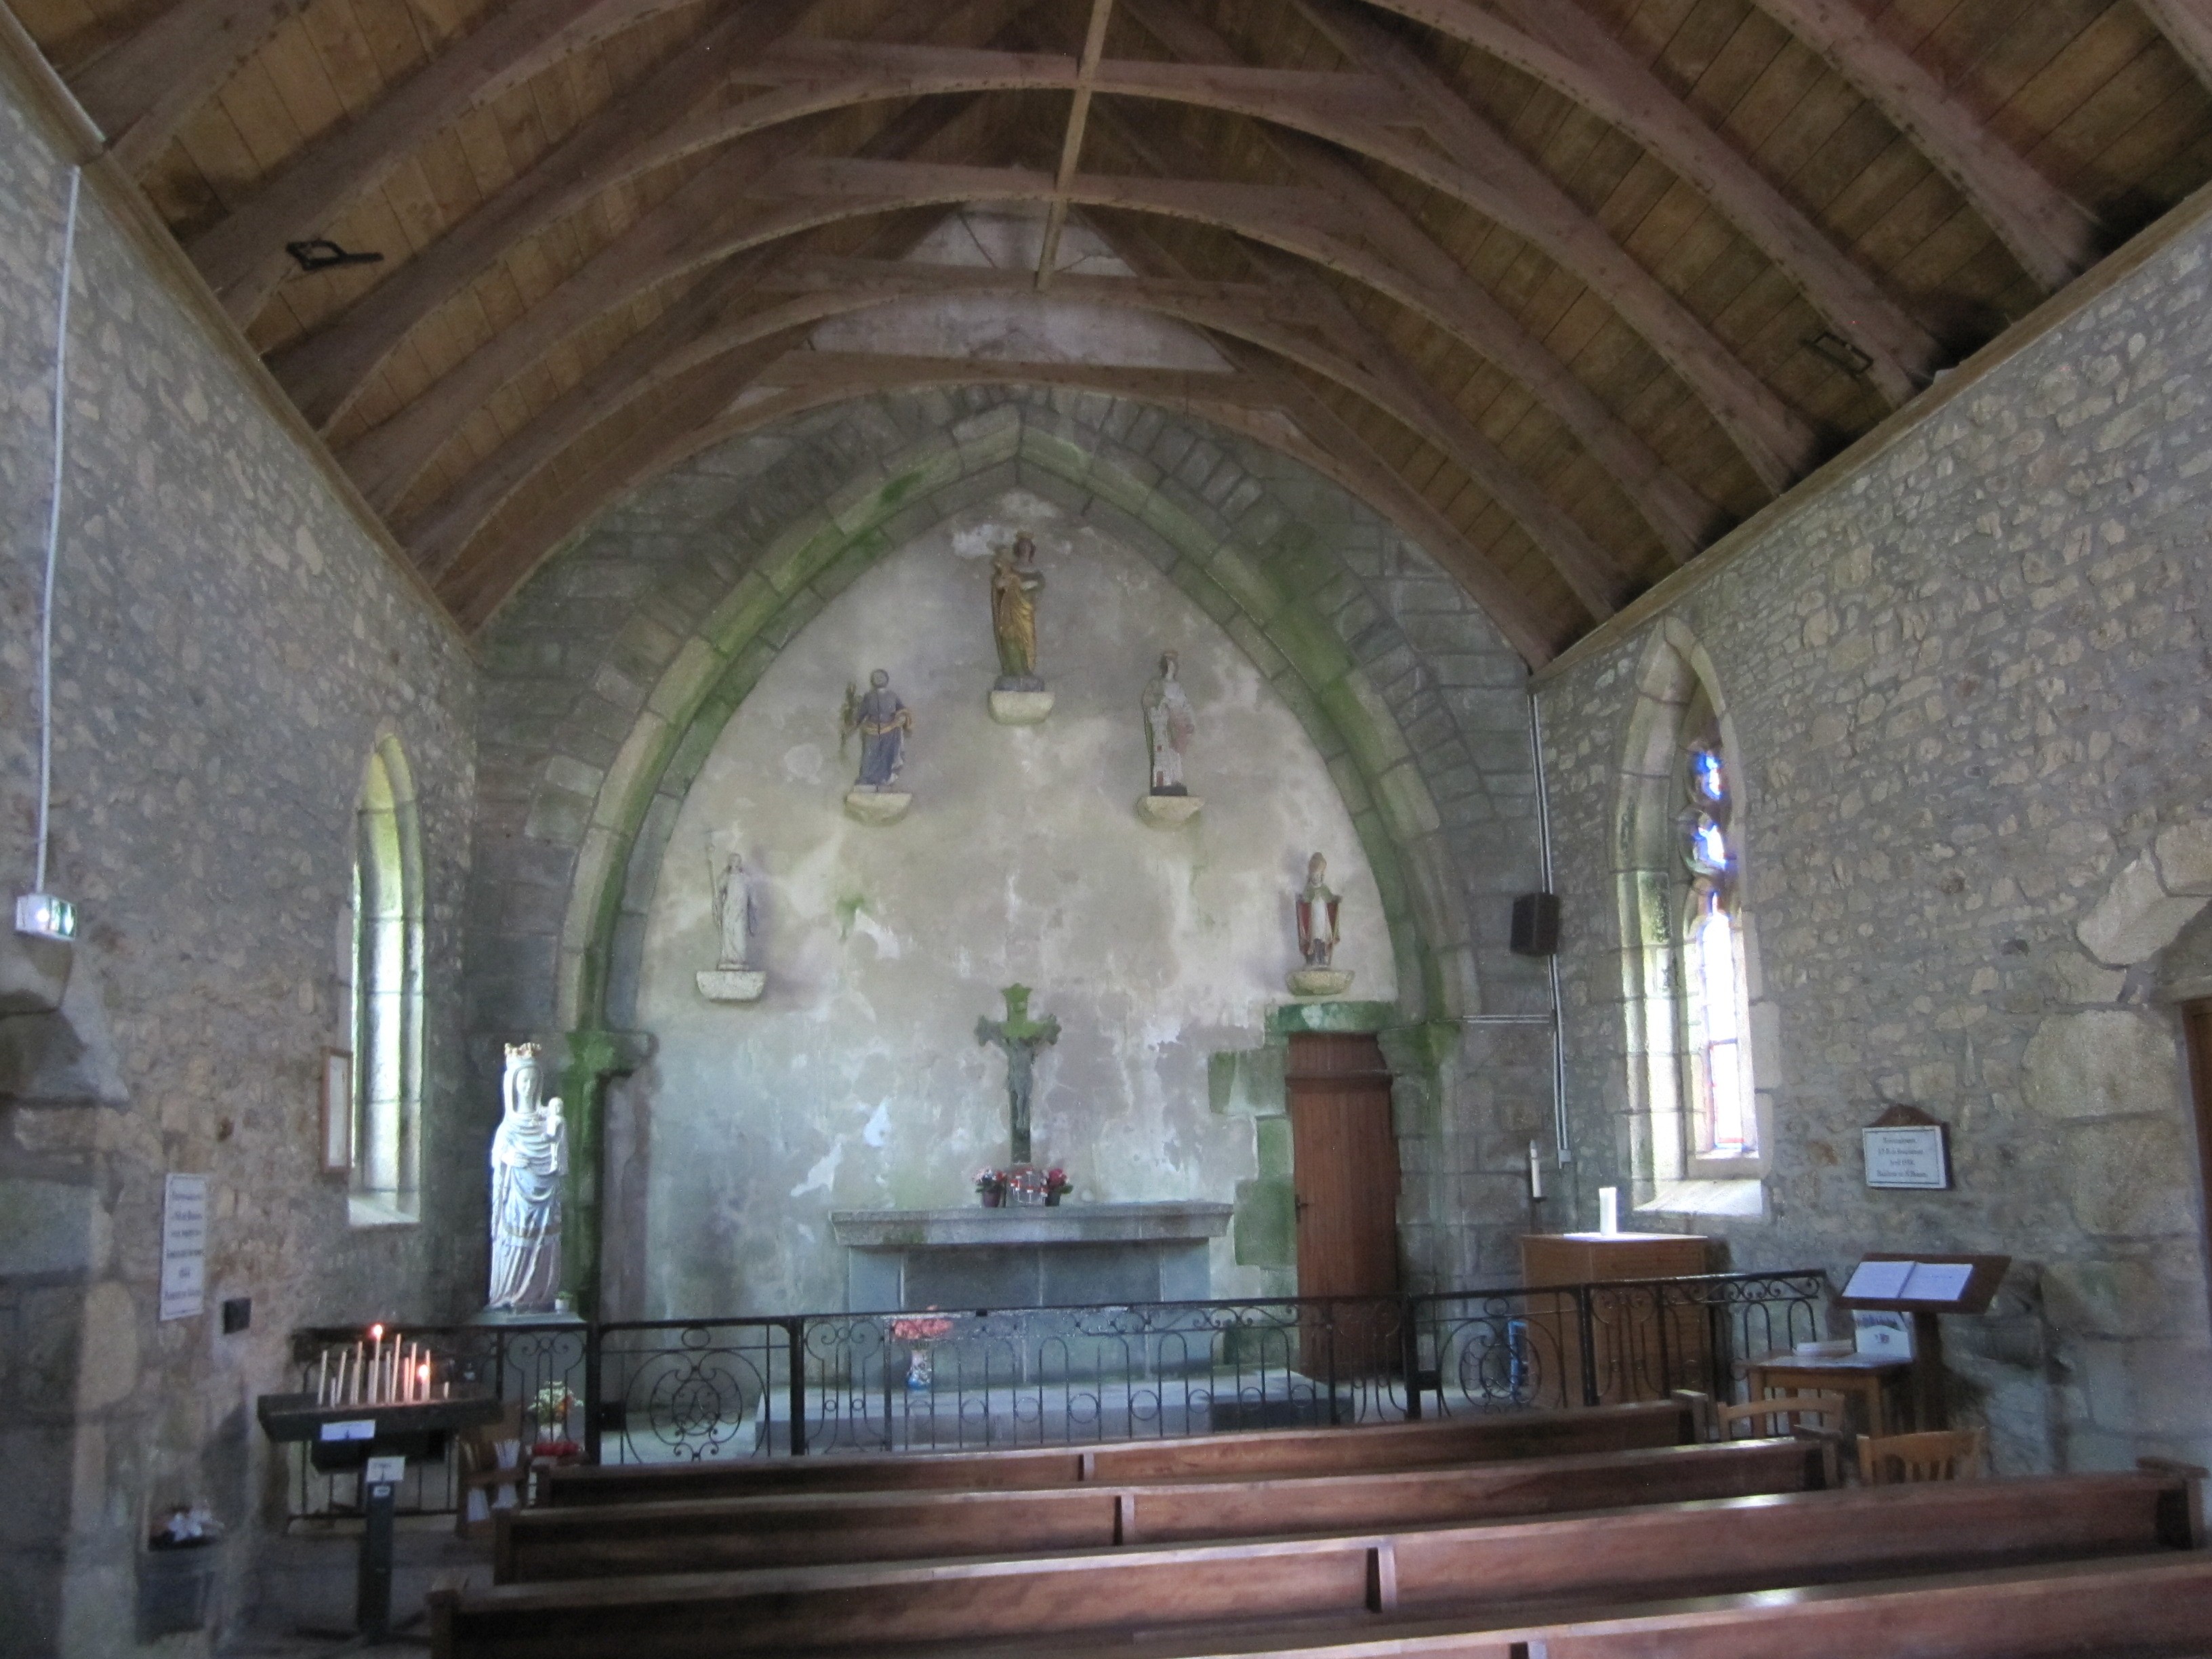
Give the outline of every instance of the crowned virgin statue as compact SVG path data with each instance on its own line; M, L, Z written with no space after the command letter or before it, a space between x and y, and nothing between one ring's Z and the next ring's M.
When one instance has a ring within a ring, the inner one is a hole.
M561 1280L562 1187L566 1168L566 1136L560 1098L541 1103L541 1053L538 1043L507 1044L502 1085L504 1115L491 1143L491 1266L488 1308L494 1311L543 1312L552 1310Z

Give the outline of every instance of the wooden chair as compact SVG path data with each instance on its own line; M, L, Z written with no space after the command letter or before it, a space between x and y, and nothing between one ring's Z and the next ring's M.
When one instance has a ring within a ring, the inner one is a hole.
M1756 1399L1740 1404L1722 1403L1713 1407L1714 1439L1723 1441L1743 1437L1746 1425L1751 1437L1779 1437L1791 1435L1802 1428L1840 1434L1845 1428L1848 1403L1844 1395L1830 1393L1809 1393ZM1818 1423L1807 1424L1805 1419L1820 1419Z
M1979 1478L1986 1472L1986 1431L1980 1429L1926 1431L1887 1437L1862 1436L1857 1442L1861 1479L1869 1485Z
M459 1458L459 1486L456 1516L456 1534L465 1538L489 1534L495 1510L516 1508L524 1501L532 1472L529 1459L522 1455L521 1401L507 1401L499 1420L463 1431L455 1437L455 1455ZM501 1446L509 1447L508 1462L501 1462Z

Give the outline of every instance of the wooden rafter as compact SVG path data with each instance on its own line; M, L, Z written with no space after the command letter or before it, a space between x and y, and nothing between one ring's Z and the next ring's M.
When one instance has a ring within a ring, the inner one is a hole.
M1580 278L1645 339L1720 424L1771 492L1778 494L1813 466L1819 448L1813 429L1631 258L1583 210L1502 138L1474 155L1455 154L1453 169L1486 213L1533 241ZM1436 287L1452 283L1462 269L1380 188L1339 155L1297 134L1269 129L1267 143L1303 175L1347 204L1360 216L1363 234ZM1129 15L1186 62L1230 64L1237 59L1230 45L1177 0L1123 0ZM1469 109L1462 122L1436 136L1447 145L1478 142L1486 128Z
M599 191L684 155L852 103L967 91L1074 88L1083 95L1119 95L1193 103L1291 126L1379 160L1498 220L1575 273L1659 351L1743 446L1771 489L1802 471L1814 442L1808 428L1577 204L1386 34L1378 40L1370 27L1362 39L1380 55L1395 50L1389 76L1273 70L1232 64L1103 60L1086 76L1079 59L1048 54L810 40L769 55L742 78L783 82L776 90L676 122L666 112L680 100L674 90L747 53L686 52L668 67L669 95L653 87L608 111L324 330L281 352L272 367L311 417L325 425L342 412L369 374L414 325L501 252ZM1839 334L1868 341L1870 379L1896 404L1933 369L1936 343L1899 312L1888 328L1860 327L1856 314L1837 320ZM767 32L751 9L722 27ZM1347 34L1358 14L1340 4L1329 13ZM1419 143L1409 130L1425 125L1442 145ZM1048 222L1049 246L1065 204L1056 204ZM1905 337L1910 359L1895 356L1890 342Z
M732 253L842 218L969 201L1050 201L1058 188L1054 176L1031 169L794 156L768 175L758 165L741 181L704 172L404 410L347 449L341 457L372 501L388 507L445 441L484 399L573 331L633 295ZM1314 190L1180 179L1079 176L1067 194L1076 204L1145 212L1212 224L1333 269L1424 314L1522 384L1579 437L1624 485L1670 545L1698 542L1712 510L1483 289L1431 244L1428 270L1409 270L1404 246L1394 259L1369 252L1346 232L1373 233L1371 222L1348 223L1343 204ZM761 204L761 211L733 227L702 231L684 198L689 191L723 202L735 186Z
M2200 84L2212 89L2212 6L2204 0L2137 0L2138 5L2189 68Z
M240 205L191 241L187 250L233 318L243 324L257 314L287 272L286 243L316 234L422 143L450 125L468 109L617 28L666 9L666 0L510 0L501 9L397 86L357 121L337 126L307 145Z
M753 350L763 340L787 339L812 324L908 298L983 293L1020 294L1034 285L1028 271L841 258L810 260L801 255L771 267L755 263L733 274L717 273L714 295L673 309L514 437L416 520L403 527L403 539L429 573L443 571L491 514L589 431L662 383L716 356ZM1617 565L1462 414L1411 372L1321 285L1217 283L1185 280L1061 275L1054 293L1065 300L1153 313L1243 342L1316 374L1370 402L1444 454L1518 521L1595 617L1612 613L1628 595ZM701 326L707 305L746 287L792 298L727 322ZM1348 348L1334 347L1307 331L1352 334Z
M714 445L866 392L887 392L977 381L974 360L872 358L872 368L730 407L758 375L752 362L719 362L696 371L696 383L671 389L643 426L599 453L539 501L522 529L438 585L465 625L480 626L561 541L605 501L613 500ZM1245 376L1215 376L1220 386L1172 386L1166 406L1212 422L1290 455L1344 487L1422 544L1464 548L1456 532L1358 441L1316 442L1279 404L1279 382L1254 388ZM1065 386L1147 401L1158 390L1136 372L1079 363L1052 362L1001 366L1006 383ZM1517 592L1508 592L1493 620L1532 667L1549 659L1557 646ZM708 408L726 410L718 418L701 418Z
M1753 164L1571 0L1501 0L1511 19L1468 0L1364 0L1364 3L1423 24L1522 71L1625 133L1698 192L1742 234L1791 278L1836 331L1877 362L1895 361L1922 378L1932 372L1940 354L1929 333Z
M106 137L111 155L129 172L143 173L188 118L287 18L302 9L307 0L178 0L133 34L111 46L70 77L71 92Z
M2094 217L1995 135L1907 52L1886 40L1851 0L1755 0L1756 4L1820 56L1876 106L1966 197L2028 272L2045 290L2055 291L2094 261L2099 251L2099 230Z
M1057 191L1048 207L1035 282L1038 291L1049 289L1068 209L1067 191L1078 172L1097 70L1115 0L1091 0L1091 13L1072 95L1055 177Z
M687 152L657 140L730 79L732 66L754 59L822 6L827 0L758 0L710 27L621 99L611 101L417 256L399 267L330 325L273 356L270 368L310 420L325 428L341 415L377 368L411 331L507 249L609 189Z

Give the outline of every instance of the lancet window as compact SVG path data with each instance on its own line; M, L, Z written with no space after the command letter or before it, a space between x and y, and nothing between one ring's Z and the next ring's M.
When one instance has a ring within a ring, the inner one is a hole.
M380 741L365 767L356 818L355 855L344 965L349 981L349 1030L353 1062L351 1209L356 1223L368 1224L410 1220L418 1212L421 1138L423 940L420 852L411 782L404 755L395 738Z
M1681 780L1686 801L1680 815L1680 854L1687 880L1680 929L1680 1000L1690 1152L1693 1158L1737 1159L1758 1156L1759 1147L1752 1082L1741 899L1741 860L1732 834L1735 814L1735 769L1709 701L1700 694L1689 714Z

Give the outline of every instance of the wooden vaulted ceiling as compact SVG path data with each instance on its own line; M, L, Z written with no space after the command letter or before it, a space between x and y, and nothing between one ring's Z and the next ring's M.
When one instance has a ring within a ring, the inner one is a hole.
M717 437L870 390L984 380L1059 380L1183 406L1295 453L1365 495L1451 568L1534 662L1550 655L1805 474L2212 174L2212 0L10 0L16 12L274 374L462 622L480 623L552 548L614 496ZM1162 314L1206 332L1231 368L1221 374L940 361L808 350L818 322L908 295L1038 289ZM963 202L1041 204L1050 250L1071 213L1103 236L1135 276L933 265L902 257ZM286 247L316 238L382 259L304 272Z

